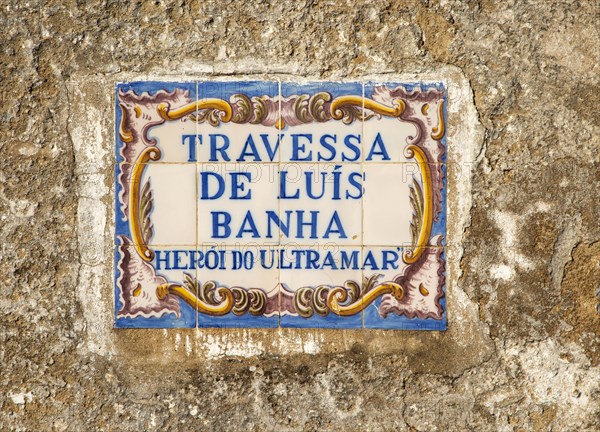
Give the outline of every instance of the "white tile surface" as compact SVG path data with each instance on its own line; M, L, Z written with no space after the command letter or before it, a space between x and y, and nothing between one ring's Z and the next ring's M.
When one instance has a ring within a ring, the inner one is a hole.
M363 197L363 219L364 245L386 245L395 246L410 245L412 241L410 230L410 224L413 212L410 202L410 192L409 187L412 183L414 176L420 182L419 168L417 164L365 164L363 166L365 178L365 193Z
M153 200L153 209L150 215L154 233L149 244L154 245L180 245L195 246L196 242L196 164L174 164L148 163L145 169L141 181L142 188L146 181L150 181Z

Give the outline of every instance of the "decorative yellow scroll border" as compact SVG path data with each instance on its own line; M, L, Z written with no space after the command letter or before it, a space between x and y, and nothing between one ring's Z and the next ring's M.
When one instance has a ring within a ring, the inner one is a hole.
M154 257L154 252L148 248L143 238L142 231L142 227L140 211L140 185L142 176L148 162L160 160L161 152L159 148L152 146L144 149L139 156L132 168L130 191L129 196L129 213L130 229L134 245L140 257L146 261L151 261Z
M158 286L156 291L158 299L163 300L167 295L172 294L178 296L188 304L199 312L207 315L216 316L220 316L228 314L232 309L234 305L234 298L232 292L226 288L219 288L218 292L223 300L214 306L203 301L182 285L167 283Z
M341 120L343 117L342 107L350 105L355 106L359 106L385 116L392 117L399 117L404 112L406 105L402 99L397 99L394 101L396 105L395 107L389 107L376 101L358 96L349 95L347 96L341 96L333 100L330 106L331 117L336 120Z
M203 109L215 109L222 112L221 121L225 123L231 121L233 112L231 105L225 100L214 98L208 98L210 99L199 100L172 111L168 103L162 103L157 106L157 111L161 118L167 121L171 121L179 119Z
M418 261L427 246L428 241L430 237L433 220L433 189L431 177L431 171L427 157L423 150L419 147L415 145L410 145L406 148L405 153L408 158L414 158L417 160L421 173L424 197L424 202L423 221L417 242L413 249L405 250L403 254L403 261L408 264L412 264Z
M347 292L344 288L340 287L333 288L329 293L327 297L327 305L332 312L340 316L350 316L361 312L377 298L386 293L390 293L399 301L404 297L404 288L397 283L388 281L378 285L358 298L356 302L345 306L341 305L341 303L345 302L348 296Z
M427 156L421 148L415 145L409 145L405 150L406 157L416 159L420 169L424 194L424 202L423 221L416 244L410 249L403 252L403 261L409 265L418 261L426 248L431 232L433 220L433 189L430 166ZM131 177L131 188L129 198L130 226L133 242L140 257L146 261L152 261L154 253L143 240L140 212L140 183L147 162L160 160L161 152L156 146L144 148L133 166ZM348 292L342 287L334 287L327 296L327 306L334 313L340 316L350 316L361 312L377 298L384 294L391 293L398 301L403 298L405 291L401 285L387 281L362 294L355 302L348 305L342 305L348 298ZM160 300L171 294L178 296L199 312L209 315L218 316L225 315L233 309L234 301L231 291L224 289L219 290L223 300L220 304L212 305L204 302L183 286L169 283L157 286L157 295ZM343 118L343 106L358 106L388 117L400 117L406 109L406 103L401 99L395 99L393 108L370 99L352 95L337 97L330 105L330 114L332 119L339 120ZM157 106L157 112L164 121L173 121L184 117L202 109L215 109L222 112L220 120L226 123L231 121L233 112L231 105L227 101L215 98L196 101L171 111L169 104L163 102ZM444 100L438 106L438 125L432 129L431 138L435 140L441 140L445 133L445 128L443 112ZM118 131L124 142L130 142L133 138L132 132L125 129L123 120ZM274 125L279 128L283 127L281 119ZM120 108L125 112L125 108L121 103Z

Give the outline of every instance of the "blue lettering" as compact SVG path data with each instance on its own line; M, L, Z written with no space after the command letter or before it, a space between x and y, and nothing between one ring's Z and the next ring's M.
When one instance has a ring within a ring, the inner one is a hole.
M279 249L279 268L282 269L291 269L292 267L292 265L290 261L288 266L287 264L286 266L286 262L288 262L285 258L285 254L286 250L284 248L280 248L282 249Z
M189 153L188 162L196 162L196 137L197 137L201 145L202 143L202 136L200 135L182 135L182 144L185 145L187 144L189 147Z
M286 192L286 188L287 180L286 182L287 171L281 171L280 174L280 199L298 199L300 195L299 189L297 189L295 194L290 196L288 196Z
M292 212L292 210L285 211L287 219L285 225L279 217L277 213L273 211L267 211L267 225L268 223L267 232L267 238L272 238L271 222L274 222L280 229L287 238L289 235L290 217Z
M291 161L308 161L312 160L312 150L300 156L300 152L305 152L305 148L306 148L305 144L300 144L300 138L304 138L308 140L308 144L312 144L312 134L292 134L292 156Z
M275 262L274 256L275 252L272 248L270 251L271 253L270 264L267 264L267 250L261 249L259 252L260 260L262 268L267 269L272 269Z
M321 266L321 269L324 269L325 267L329 267L333 270L337 270L338 268L332 253L330 250L326 255Z
M362 177L361 173L357 172L354 172L350 174L348 179L350 184L356 188L356 195L352 195L347 189L346 193L346 199L360 199L362 196L363 192L362 183L361 184Z
M232 192L231 199L251 199L251 190L247 190L249 191L243 196L239 196L238 191L245 191L245 184L238 179L242 178L246 178L247 182L251 180L251 174L246 172L238 172L236 173L231 173L232 183Z
M245 161L245 156L252 156L254 157L254 161L261 161L260 156L256 147L253 139L251 134L249 134L241 154L237 161ZM249 148L250 146L250 150L246 150Z
M162 269L161 265L164 264L164 269L167 270L171 270L170 261L170 251L166 251L164 252L165 256L161 258L161 256L163 252L157 250L155 253L155 260L156 264L155 266L156 270L160 270Z
M399 258L399 255L394 251L383 250L383 262L382 269L384 270L388 270L389 268L394 269L398 269L398 264L396 263Z
M355 250L351 252L350 251L350 255L348 255L348 251L342 250L341 253L341 269L358 269L358 252L360 251Z
M201 188L200 199L205 200L211 200L218 199L222 196L225 189L225 182L221 175L211 172L201 172L200 175ZM218 189L216 193L211 196L209 192L209 178L213 177L218 183Z
M368 156L366 160L370 161L374 155L378 155L382 156L382 160L391 160L388 154L380 133L377 133ZM376 151L377 146L381 150Z
M313 250L308 250L306 251L307 257L307 262L306 269L317 269L319 268L318 264L319 254L317 251Z
M303 226L309 226L311 230L310 233L310 238L317 238L317 220L319 211L310 211L311 215L311 219L310 222L304 222L303 218L304 212L303 210L296 210L297 218L297 238L304 238L304 231Z
M332 217L323 237L324 238L329 238L330 234L335 233L339 234L339 238L347 238L337 211L334 211ZM337 227L334 230L334 224Z
M363 269L366 269L368 265L372 270L378 270L379 268L377 265L375 258L373 255L372 251L368 251L363 264Z
M212 238L228 238L231 234L231 230L230 226L231 220L231 215L227 212L219 211L211 212L212 220Z
M361 142L361 138L360 135L347 135L344 140L345 146L354 153L354 157L348 157L342 152L342 161L356 161L359 159L361 150L359 146ZM356 141L356 143L353 143L352 140Z
M174 252L173 250L174 258L174 265L172 268L175 270L187 270L188 266L186 265L182 266L181 263L182 258L181 253L186 253L186 251L176 250Z
M256 226L253 219L250 211L247 211L241 226L235 238L242 238L244 233L251 233L253 238L257 238L260 237Z
M305 172L306 180L306 191L309 198L314 199L319 199L323 197L325 193L326 186L326 182L327 172L321 172L322 181L313 181L313 176L314 172L310 171ZM321 182L321 194L317 196L313 194L313 185L317 184Z
M241 251L233 250L232 253L232 262L233 260L232 266L232 270L238 270L241 268L242 264L242 255Z
M230 159L226 152L230 144L228 136L221 134L209 134L210 138L210 156L209 160L213 162L218 161L217 152L220 153L222 160L226 161L230 161ZM222 140L222 144L218 145L217 137Z
M277 151L280 145L280 139L282 139L284 135L285 134L278 135L277 138L275 148L273 149L270 144L268 134L262 134L260 135L262 139L262 140L271 162L273 161Z
M329 157L323 157L319 151L318 160L321 161L330 161L334 159L336 154L335 146L331 145L337 143L337 135L332 135L326 134L321 137L320 142L322 146L329 151L330 155ZM332 139L332 143L328 142Z

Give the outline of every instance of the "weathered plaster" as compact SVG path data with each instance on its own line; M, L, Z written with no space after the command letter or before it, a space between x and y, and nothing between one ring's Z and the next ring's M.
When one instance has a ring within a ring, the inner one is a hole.
M0 350L0 430L160 430L597 430L600 426L600 311L600 208L596 191L600 188L600 116L594 105L600 84L599 2L570 0L493 1L375 0L365 3L161 1L132 3L4 1L0 6L1 107L0 150ZM113 83L120 80L242 76L319 79L440 79L452 83L449 107L449 171L448 332L418 332L283 330L112 330L112 207Z

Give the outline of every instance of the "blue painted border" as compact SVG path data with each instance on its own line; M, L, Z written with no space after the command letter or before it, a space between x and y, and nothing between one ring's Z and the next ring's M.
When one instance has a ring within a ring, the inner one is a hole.
M441 193L441 210L438 215L438 219L433 221L431 234L430 238L436 235L442 235L442 246L447 246L447 165L442 165L442 170L444 174L443 181L443 187Z
M279 85L277 81L200 81L198 84L199 99L210 98L221 98L228 101L230 96L237 93L245 94L249 97L259 96L269 96L274 98L279 95Z
M333 99L345 95L363 96L363 86L362 81L348 82L312 82L300 83L281 81L281 94L284 99L294 95L307 94L311 95L321 92L327 92L331 94ZM319 328L342 329L355 329L362 328L362 313L353 316L343 317L338 316L333 313L329 313L326 317L321 316L315 313L311 318L305 318L300 316L284 315L280 315L280 326L283 328Z
M363 314L359 313L353 316L341 317L331 312L325 317L321 316L315 313L311 318L305 318L300 316L284 315L280 315L280 327L285 328L309 328L348 329L359 329L363 327Z
M316 82L298 83L283 81L281 83L281 95L285 98L298 94L307 94L312 95L319 92L327 92L331 94L334 99L343 95L350 95L363 96L363 85L361 81L339 82Z
M198 313L198 327L201 328L279 328L279 315L275 315L271 317L258 316L254 316L248 313L240 316L237 316L230 312L226 315L222 316L211 316L200 313Z

